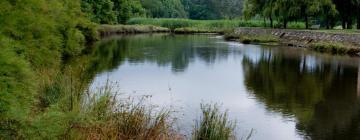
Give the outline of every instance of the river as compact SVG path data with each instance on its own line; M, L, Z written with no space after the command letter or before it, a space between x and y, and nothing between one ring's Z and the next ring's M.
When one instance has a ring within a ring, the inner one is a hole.
M101 40L96 46L101 58L94 66L104 65L101 70L96 70L96 75L91 82L90 90L95 90L105 84L108 80L116 82L119 91L126 96L152 95L151 103L164 107L170 107L178 111L174 114L178 119L176 124L185 134L189 134L196 118L200 116L200 103L219 103L223 109L227 109L231 119L236 120L238 124L237 135L244 136L254 129L252 139L259 140L325 139L360 139L360 58L345 56L336 56L317 53L301 48L293 48L277 46L245 45L240 43L224 41L221 36L209 35L181 35L159 34L117 36Z

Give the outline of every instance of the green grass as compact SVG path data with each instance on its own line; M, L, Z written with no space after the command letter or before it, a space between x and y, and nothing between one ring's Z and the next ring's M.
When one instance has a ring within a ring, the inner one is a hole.
M197 28L191 27L186 27L182 28L178 28L174 30L174 33L181 34L197 33L222 33L222 31L218 30L209 30Z
M226 140L233 139L235 140L236 138L235 134L236 122L229 120L227 111L223 112L221 112L218 105L206 104L201 104L202 115L199 120L197 120L192 133L193 140Z
M245 44L256 43L274 43L279 42L279 37L278 37L274 35L247 35L243 34L239 36L240 43L241 42Z
M146 25L152 25L164 27L171 29L173 31L177 29L179 30L183 30L187 29L204 31L211 32L223 32L223 31L239 27L264 27L264 22L261 20L238 20L240 19L232 20L193 20L189 19L169 18L132 18L134 19L130 19L127 23L131 25L139 24ZM289 28L293 28L297 29L301 28L305 28L305 27L304 23L300 22L290 22L288 25ZM275 26L277 26L281 27L280 23L274 22ZM178 29L181 28L183 29Z
M245 27L262 27L263 23L259 21L253 21L233 20L194 20L186 19L166 18L133 18L135 19L130 19L127 24L135 24L152 25L164 27L166 27L172 30L174 30L178 28L184 28L188 27L201 29L202 30L220 30L244 26Z
M351 47L350 46L343 43L337 42L326 42L320 41L322 42L317 42L310 44L310 48L311 48L317 51L322 52L330 53L335 54L347 54L350 50Z
M168 28L155 26L151 25L99 25L97 29L99 33L101 36L105 36L114 34L131 33L146 33L163 32L168 32L170 31Z

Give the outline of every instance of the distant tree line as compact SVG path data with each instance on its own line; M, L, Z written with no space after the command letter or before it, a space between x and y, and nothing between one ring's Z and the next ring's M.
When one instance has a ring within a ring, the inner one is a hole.
M242 13L243 1L244 0L182 0L186 10L188 13L189 18L194 19L232 19L238 17L240 17Z
M82 0L82 5L81 3L82 10L92 21L97 23L106 24L126 23L127 20L132 17L141 17L164 18L180 18L203 19L231 19L242 16L242 9L243 5L242 0Z
M308 29L312 20L317 22L329 29L329 28L333 28L336 24L341 23L343 29L350 29L354 26L354 21L357 21L357 28L360 29L360 0L245 0L244 8L243 13L245 18L248 19L258 15L270 21L270 26L274 28L274 19L282 23L283 28L287 28L288 21L304 21Z

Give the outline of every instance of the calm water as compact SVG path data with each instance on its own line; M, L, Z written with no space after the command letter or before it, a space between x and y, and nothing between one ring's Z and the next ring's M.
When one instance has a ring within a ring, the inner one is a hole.
M96 70L97 74L91 86L92 90L105 84L107 79L118 82L119 90L126 95L136 96L145 95L152 95L151 103L167 107L171 106L177 110L178 126L188 134L193 123L200 113L200 103L221 103L223 109L228 109L232 119L237 119L239 127L237 134L242 135L249 133L252 128L255 132L252 139L261 140L323 139L360 139L360 74L358 58L325 55L307 51L303 49L282 47L269 47L253 45L245 45L234 42L226 42L220 37L208 35L172 35L159 34L155 35L143 35L115 37L104 40L98 44L96 53L99 58L97 62L93 64L95 68L102 68Z

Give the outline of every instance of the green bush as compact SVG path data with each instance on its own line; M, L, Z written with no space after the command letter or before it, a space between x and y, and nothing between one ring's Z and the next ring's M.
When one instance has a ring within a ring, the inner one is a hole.
M35 86L33 82L33 74L28 63L22 59L17 56L14 50L2 46L12 46L12 43L6 43L3 38L0 37L1 42L0 47L0 86L0 138L12 139L20 137L23 135L23 131L25 131L24 125L31 110L32 102L35 100L34 96Z
M39 96L44 95L42 92L46 90L47 85L51 85L59 71L61 71L60 66L64 61L64 56L71 56L78 55L84 47L85 39L96 40L96 33L95 26L86 19L81 12L80 1L76 0L31 0L21 1L1 0L0 5L0 67L0 139L17 139L36 138L41 131L34 125L36 118L43 116L50 106L54 106L55 102L51 102L46 106L38 106ZM60 116L57 120L62 120ZM51 120L47 124L51 125Z

